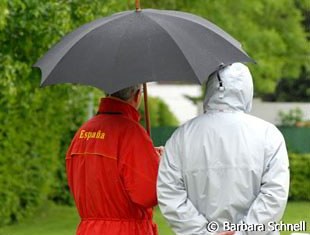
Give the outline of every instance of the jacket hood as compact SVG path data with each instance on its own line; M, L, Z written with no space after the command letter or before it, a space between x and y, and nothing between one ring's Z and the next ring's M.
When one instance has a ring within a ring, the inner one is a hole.
M214 110L223 111L242 111L247 113L251 111L253 96L253 83L251 74L247 66L241 63L234 63L234 64L227 66L216 72L210 76L207 82L207 87L206 94L204 102L204 111Z

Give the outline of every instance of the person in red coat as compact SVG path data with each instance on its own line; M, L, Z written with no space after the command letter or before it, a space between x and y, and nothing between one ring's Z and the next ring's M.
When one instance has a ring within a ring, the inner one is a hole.
M156 184L159 162L160 149L154 147L150 138L144 129L139 123L140 116L137 110L141 100L141 85L124 89L105 98L102 98L97 115L82 125L75 135L66 155L66 167L69 186L81 219L76 235L158 235L157 227L152 220L152 207L157 206Z

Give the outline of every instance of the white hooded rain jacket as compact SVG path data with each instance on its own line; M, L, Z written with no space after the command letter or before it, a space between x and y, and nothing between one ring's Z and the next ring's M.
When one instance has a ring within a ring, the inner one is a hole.
M239 62L220 70L218 79L216 74L211 77L207 84L207 93L204 105L205 113L188 122L176 130L165 146L165 153L160 164L157 186L159 204L161 211L177 235L200 235L211 234L225 230L224 221L236 224L265 225L265 232L245 231L239 231L235 234L280 234L269 230L268 222L279 221L283 214L287 201L289 185L289 166L287 152L283 136L274 125L250 115L246 114L251 108L253 93L253 86L251 74L246 66Z

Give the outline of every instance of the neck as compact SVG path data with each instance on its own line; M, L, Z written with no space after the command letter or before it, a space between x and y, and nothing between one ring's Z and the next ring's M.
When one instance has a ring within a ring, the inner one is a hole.
M130 105L137 110L138 110L136 106L136 104L133 99L128 99L130 100L125 101L119 98L111 96L109 96L106 98L114 99Z

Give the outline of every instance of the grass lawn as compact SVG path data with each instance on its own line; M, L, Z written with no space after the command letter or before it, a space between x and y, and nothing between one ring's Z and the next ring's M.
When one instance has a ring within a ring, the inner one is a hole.
M78 222L78 217L75 208L63 206L58 206L51 204L46 204L45 207L40 210L35 217L27 220L22 223L17 225L9 226L0 229L0 235L74 235L76 226ZM289 202L284 217L282 221L286 223L297 223L302 220L307 221L307 232L310 233L310 202ZM168 225L161 215L157 208L155 215L155 219L159 227L160 231L160 235L173 235L174 233L170 230ZM291 233L290 232L284 232L280 234L287 235Z

